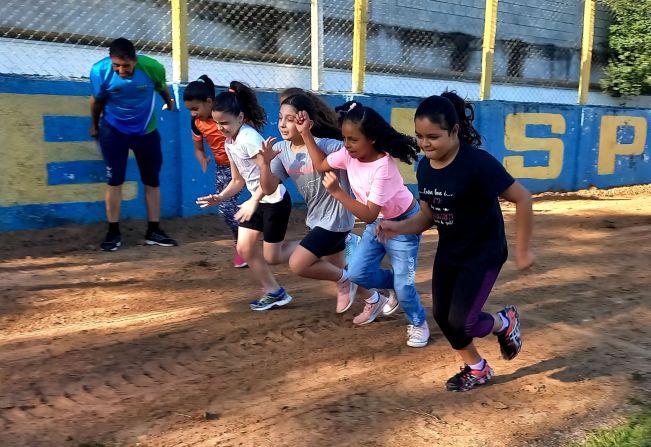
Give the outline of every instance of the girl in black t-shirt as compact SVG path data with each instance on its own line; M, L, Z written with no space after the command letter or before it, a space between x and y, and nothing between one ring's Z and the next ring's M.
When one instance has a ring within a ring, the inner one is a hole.
M494 314L481 311L507 257L507 248L502 215L498 199L502 198L516 204L516 264L519 269L528 269L535 260L529 246L532 229L532 206L531 195L521 184L514 180L497 160L487 152L477 147L481 145L481 137L473 127L474 109L454 92L446 92L441 95L427 98L418 107L415 116L415 130L417 141L426 156L419 162L417 173L421 210L416 216L404 221L383 221L378 227L378 236L383 239L400 234L419 234L436 224L439 234L439 241L433 269L432 288L434 318L451 345L459 354L464 364L460 372L447 381L447 389L451 391L466 391L489 380L494 372L472 342L475 337L484 337L492 333L497 336L503 358L511 360L519 353L522 344L518 311L514 306L508 306Z

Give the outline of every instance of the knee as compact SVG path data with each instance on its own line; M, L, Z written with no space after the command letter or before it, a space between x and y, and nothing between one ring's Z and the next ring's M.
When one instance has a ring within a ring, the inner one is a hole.
M308 266L301 260L296 256L291 256L289 260L289 266L291 271L295 274L300 276L304 276L304 274L306 271Z
M277 265L282 263L282 260L279 254L280 253L274 252L276 251L269 252L265 250L263 255L264 257L265 262L269 265Z
M250 244L244 243L240 240L239 239L236 245L237 251L241 257L245 259L247 262L254 257L255 246Z

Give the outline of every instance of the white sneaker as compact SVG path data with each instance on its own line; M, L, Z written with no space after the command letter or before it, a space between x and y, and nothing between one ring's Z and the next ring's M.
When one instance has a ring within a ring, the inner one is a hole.
M420 326L408 325L407 330L407 345L411 347L425 347L428 343L429 338L430 334L428 324L425 320Z
M382 312L384 316L388 316L396 312L399 308L399 302L396 297L394 290L389 290L388 299L387 303L384 306Z

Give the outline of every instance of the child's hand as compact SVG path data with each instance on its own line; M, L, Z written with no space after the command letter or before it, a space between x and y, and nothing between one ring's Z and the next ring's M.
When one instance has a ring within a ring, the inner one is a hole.
M535 256L531 250L527 250L523 252L516 252L516 265L519 270L523 271L528 269L532 267L535 263Z
M398 230L400 223L396 221L382 220L376 227L376 236L380 241L385 242L400 234Z
M223 200L222 196L218 194L211 194L207 196L203 196L196 199L196 204L203 208L216 205L222 202Z
M237 221L241 223L249 221L255 212L258 206L258 202L254 200L250 199L239 205L239 209L234 216Z
M324 174L324 177L322 183L326 189L331 195L334 195L342 190L338 179L334 172L329 171Z
M282 152L282 150L277 151L273 150L273 145L277 139L274 137L269 137L261 143L261 148L258 153L258 154L262 156L257 156L255 160L257 165L260 167L270 164L272 160Z
M295 124L298 131L302 134L310 130L314 123L313 122L306 111L299 111L296 116Z

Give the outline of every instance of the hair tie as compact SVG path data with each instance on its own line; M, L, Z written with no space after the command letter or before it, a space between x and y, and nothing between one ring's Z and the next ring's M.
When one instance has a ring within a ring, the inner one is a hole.
M236 91L234 89L230 88L227 90L231 93L237 94L236 93Z
M196 81L196 82L200 82L205 84L205 80L200 78L199 77Z
M349 107L348 111L346 112L349 112L353 110L357 105L356 101L355 103L354 101Z

